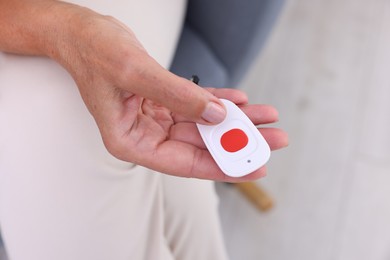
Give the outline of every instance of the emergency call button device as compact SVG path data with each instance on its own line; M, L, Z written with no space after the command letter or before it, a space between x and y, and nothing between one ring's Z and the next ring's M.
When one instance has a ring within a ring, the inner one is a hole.
M251 173L263 166L270 159L270 150L269 146L264 138L256 127L246 115L242 112L240 108L230 101L225 99L221 99L226 108L227 114L223 122L216 125L205 125L197 124L198 129L205 144L210 153L221 170L227 175L233 177L241 177Z

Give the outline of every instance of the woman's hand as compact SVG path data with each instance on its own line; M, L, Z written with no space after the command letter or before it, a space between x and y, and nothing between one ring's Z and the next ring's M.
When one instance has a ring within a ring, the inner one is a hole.
M40 18L46 33L36 32L41 38L35 39L33 29L26 35L37 41L24 53L44 54L54 59L67 69L76 82L85 103L96 122L107 149L116 158L145 166L154 170L173 175L225 181L241 181L259 178L265 174L265 167L248 176L241 178L230 178L222 173L205 147L194 123L213 124L223 121L226 113L223 105L218 98L226 98L242 106L243 110L255 124L271 123L277 121L277 113L271 106L247 105L247 96L238 90L226 89L203 89L188 80L179 77L162 68L143 48L130 29L112 17L103 16L85 8L70 4L54 1L36 1L49 10L50 15ZM273 150L287 145L287 136L283 131L271 128L261 130ZM9 50L14 52L23 53L23 44L18 50Z

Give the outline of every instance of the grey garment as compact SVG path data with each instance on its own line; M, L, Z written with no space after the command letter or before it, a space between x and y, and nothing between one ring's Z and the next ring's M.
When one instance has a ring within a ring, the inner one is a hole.
M261 49L265 42L279 14L285 0L215 0L211 1L207 0L197 0L195 1L189 1L187 16L183 32L171 70L178 75L189 78L193 74L197 74L201 80L200 85L212 85L218 87L233 87L240 81L250 65Z
M7 260L8 258L6 254L4 246L0 235L0 260Z
M228 73L226 67L209 47L202 37L200 36L188 26L185 26L183 30L181 38L171 70L176 74L189 79L194 73L200 77L200 84L204 86L223 87L227 85L228 81Z

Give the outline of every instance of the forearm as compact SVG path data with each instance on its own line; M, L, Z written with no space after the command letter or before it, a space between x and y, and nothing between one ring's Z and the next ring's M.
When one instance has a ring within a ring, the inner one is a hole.
M18 0L13 1L7 0L0 0L0 50L2 51L23 54L45 55L45 47L48 42L48 35L47 31L51 30L49 22L52 15L50 12L52 1L40 1Z
M53 57L57 55L59 50L66 40L69 33L71 21L78 9L83 8L62 2L50 0L0 0L0 51L28 55L41 55Z

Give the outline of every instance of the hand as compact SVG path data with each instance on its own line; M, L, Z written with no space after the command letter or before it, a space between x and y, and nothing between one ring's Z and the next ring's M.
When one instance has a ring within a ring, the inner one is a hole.
M116 158L148 167L154 170L172 175L226 181L240 181L258 178L265 174L265 167L242 179L228 177L222 173L205 147L196 128L195 122L206 124L220 123L224 118L226 113L218 98L226 98L242 106L243 110L256 125L277 121L277 113L272 107L255 105L249 107L245 94L237 90L217 89L203 89L187 80L176 76L163 68L147 54L130 29L113 18L97 14L90 10L76 6L65 4L60 8L65 8L69 18L68 22L61 32L62 37L56 37L54 47L49 54L69 71L77 84L84 101L96 122L108 151ZM261 130L273 150L287 145L287 135L280 130L271 128Z
M139 123L137 128L133 129L137 136L145 137L141 139L136 138L139 149L138 155L147 163L147 167L163 172L184 177L192 177L222 181L227 182L235 182L253 180L264 176L266 172L265 166L248 176L240 178L231 178L222 173L206 148L200 136L195 123L178 114L174 114L166 108L156 105L151 101L145 100L138 115ZM246 95L242 92L238 90L228 89L207 89L212 93L218 97L228 99L239 105L242 110L247 114L254 124L261 124L272 123L277 121L278 116L277 112L273 107L265 105L248 105ZM287 145L287 135L281 130L274 128L264 128L259 130L268 142L272 150L278 149ZM127 141L134 142L129 134Z

